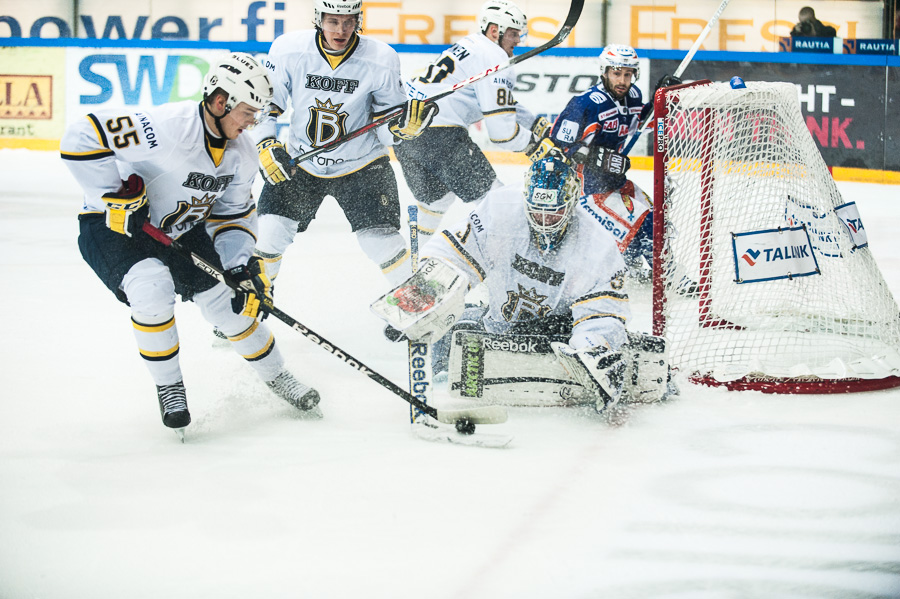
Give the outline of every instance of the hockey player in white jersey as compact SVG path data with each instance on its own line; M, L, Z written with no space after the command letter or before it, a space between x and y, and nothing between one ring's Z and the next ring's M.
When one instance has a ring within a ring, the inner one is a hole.
M467 131L471 124L482 121L492 142L506 150L531 152L549 132L551 124L545 117L537 117L513 98L516 76L513 68L507 68L438 100L440 111L426 131L415 140L398 146L395 150L406 180L418 204L418 233L421 246L437 231L443 215L457 198L467 203L480 201L493 188L501 185L493 168ZM520 8L509 0L488 0L481 8L478 19L479 32L467 36L442 53L421 75L407 82L409 97L420 98L432 96L463 80L509 60L514 49L527 34L527 18Z
M594 394L598 412L617 402L623 386L624 363L620 351L629 339L625 326L630 317L628 297L623 288L625 264L608 232L575 206L580 195L580 177L559 157L545 157L534 164L526 174L524 197L522 185L509 185L491 191L487 200L471 211L465 220L438 234L423 249L423 267L405 284L387 296L386 304L373 303L373 309L392 326L399 327L410 339L442 339L434 345L434 372L445 369L449 338L445 333L455 321L454 328L479 328L493 334L543 336L555 342L554 351L570 375ZM489 308L468 307L460 318L466 288L483 282L489 291Z
M400 219L399 194L387 147L397 140L411 139L422 132L438 108L418 101L408 101L402 86L399 57L389 45L360 34L362 0L315 0L315 29L284 34L273 41L267 62L274 88L272 106L255 132L261 168L266 180L259 202L260 234L256 253L265 259L273 279L279 272L282 256L298 232L306 231L326 195L334 197L343 211L364 253L378 265L392 286L410 275L409 254L404 236L399 233ZM315 149L364 126L396 106L406 104L400 120L367 133L293 166L290 157ZM286 149L276 138L276 116L293 107Z
M131 308L133 330L140 353L156 385L163 424L180 430L191 422L179 359L180 342L174 316L175 295L196 302L205 318L227 336L235 350L248 362L275 394L301 410L312 410L320 400L317 391L299 382L284 366L284 361L267 326L257 320L260 298L270 287L263 261L253 256L258 219L250 190L258 169L253 142L241 133L254 124L259 111L269 102L273 91L265 70L248 54L234 53L213 64L203 84L204 101L172 103L149 110L103 109L70 124L61 142L61 156L84 191L84 205L79 217L79 245L83 258L115 296ZM237 280L250 280L256 292L236 293L196 267L190 260L153 240L141 228L146 220L179 241L181 245L227 271Z

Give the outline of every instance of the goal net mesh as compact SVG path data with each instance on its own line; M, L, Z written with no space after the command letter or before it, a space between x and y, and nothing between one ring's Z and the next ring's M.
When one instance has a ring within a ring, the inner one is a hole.
M856 204L844 202L805 124L793 83L749 82L744 89L732 89L728 83L704 83L668 89L656 97L657 135L655 151L654 330L669 339L672 367L713 384L741 379L821 381L888 378L900 375L900 311L871 254Z

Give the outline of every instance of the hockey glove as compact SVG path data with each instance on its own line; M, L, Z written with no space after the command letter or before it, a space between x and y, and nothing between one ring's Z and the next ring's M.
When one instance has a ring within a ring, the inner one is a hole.
M389 129L395 137L405 141L411 140L421 135L437 113L438 109L437 103L414 99L410 99L404 107L403 111L394 123L389 126Z
M680 78L673 75L669 75L667 74L660 78L656 85L654 89L654 95L660 88L673 86L682 84L682 81Z
M531 162L535 163L544 158L549 157L557 158L568 164L568 159L560 148L549 138L545 138L530 151L526 148L526 153Z
M291 165L291 160L290 156L282 144L274 138L266 138L257 143L257 148L259 156L260 169L263 175L268 182L274 185L290 179Z
M573 154L573 161L579 164L587 164L594 170L603 173L608 173L616 175L624 175L629 169L631 165L630 160L627 156L610 149L601 147L589 147L583 146Z
M552 342L551 346L560 363L569 375L596 398L594 407L598 413L602 413L618 403L623 395L627 363L623 360L621 352L613 352L604 347L589 347L576 350L566 343Z
M117 192L105 194L102 198L107 207L106 214L106 226L116 232L131 237L140 230L144 222L149 219L149 208L144 181L138 174L131 174L127 181L122 181L122 186Z
M552 128L552 124L546 117L538 117L534 122L531 128L532 139L526 146L523 151L529 157L535 152L543 141L549 137Z
M261 315L261 321L269 315L261 301L261 297L272 301L272 287L271 282L265 270L265 263L263 259L257 256L252 256L246 265L230 269L228 273L234 281L240 284L240 289L235 289L232 301L232 308L234 312L254 319Z

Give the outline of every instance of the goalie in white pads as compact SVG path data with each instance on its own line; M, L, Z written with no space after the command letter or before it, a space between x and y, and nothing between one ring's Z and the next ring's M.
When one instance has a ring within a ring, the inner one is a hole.
M559 158L549 157L537 161L527 172L524 194L521 186L505 186L495 190L455 228L444 230L425 246L423 264L419 271L408 281L373 304L373 311L413 340L429 338L435 342L433 367L436 373L446 369L450 338L446 334L456 322L455 328L477 328L491 335L532 335L554 342L554 351L570 382L586 390L600 412L619 401L626 384L627 366L621 352L628 339L625 326L630 314L627 296L623 289L624 262L608 232L575 207L579 194L579 176ZM469 286L484 282L489 292L489 308L474 307L464 310L464 295Z

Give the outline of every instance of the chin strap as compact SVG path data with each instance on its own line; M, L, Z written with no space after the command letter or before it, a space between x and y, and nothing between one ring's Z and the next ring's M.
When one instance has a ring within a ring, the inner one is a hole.
M221 122L224 117L227 116L230 111L226 109L222 116L217 116L210 110L207 97L204 97L203 102L205 111L213 118L215 126L218 132L220 138L227 139L222 126Z

